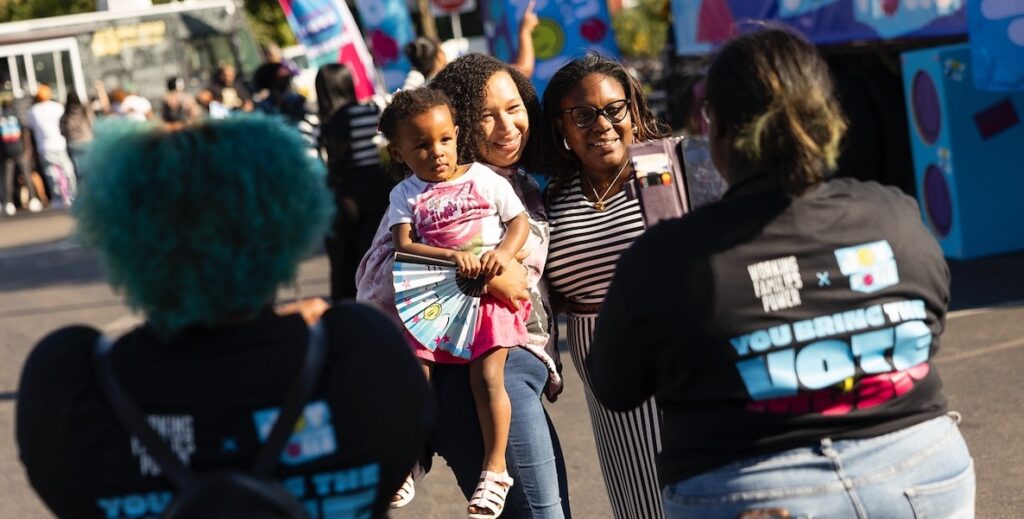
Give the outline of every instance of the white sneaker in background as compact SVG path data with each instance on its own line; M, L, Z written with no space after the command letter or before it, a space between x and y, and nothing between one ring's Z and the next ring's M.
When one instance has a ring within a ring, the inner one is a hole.
M4 213L8 216L12 216L16 213L16 209L13 203L6 203L4 207Z
M39 212L44 208L41 202L38 198L32 198L28 204L29 211L34 213Z

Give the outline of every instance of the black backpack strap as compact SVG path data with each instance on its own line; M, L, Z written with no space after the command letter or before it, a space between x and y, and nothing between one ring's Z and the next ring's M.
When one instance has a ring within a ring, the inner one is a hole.
M184 465L149 425L136 405L127 397L118 381L109 357L115 342L105 336L100 336L95 346L94 357L99 383L104 394L118 419L127 430L138 439L161 468L164 474L177 489L188 488L195 479L193 472ZM273 429L253 464L253 475L269 478L277 464L279 456L302 411L315 388L326 357L326 338L322 323L318 322L309 328L309 339L303 365L287 396Z
M282 451L297 422L316 386L326 358L326 334L321 320L309 328L309 338L305 361L296 380L291 387L270 434L260 451L252 467L251 474L268 479L277 465Z
M114 372L110 357L115 342L108 337L102 335L98 338L94 351L94 360L100 386L115 415L124 427L142 443L147 453L157 462L162 472L178 490L186 488L194 481L194 475L178 458L169 447L148 424L136 405L125 394Z

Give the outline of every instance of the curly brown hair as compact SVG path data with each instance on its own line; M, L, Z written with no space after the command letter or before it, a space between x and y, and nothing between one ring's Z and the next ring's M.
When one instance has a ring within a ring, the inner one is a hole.
M541 160L540 139L537 134L542 125L541 110L536 91L530 81L517 69L493 57L475 53L471 53L458 58L447 65L429 82L429 87L445 91L454 108L456 124L460 127L458 146L460 164L478 161L478 152L484 139L482 128L485 100L484 91L488 82L495 73L505 72L510 75L517 88L525 106L532 131L523 151L519 166L529 171L537 171Z
M456 117L457 111L452 108L450 100L443 91L433 88L424 87L399 91L392 98L390 103L381 114L377 128L390 143L397 138L399 129L408 119L423 113L437 106L445 106L451 111L453 120L458 125ZM401 180L406 174L406 165L393 159L389 162L387 174L395 180Z
M556 123L562 117L561 102L586 77L594 74L605 75L613 78L620 83L629 101L630 116L636 126L636 141L640 142L667 137L671 129L663 122L657 119L649 108L641 87L636 79L628 73L619 62L591 52L568 63L556 72L549 82L544 94L543 105L545 120L543 141L545 149L545 165L541 172L553 177L546 193L549 199L558 194L569 184L570 179L580 167L579 159L562 145L563 136Z

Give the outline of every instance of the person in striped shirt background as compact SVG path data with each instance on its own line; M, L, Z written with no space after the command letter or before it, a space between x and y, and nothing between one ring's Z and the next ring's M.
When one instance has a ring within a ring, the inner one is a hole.
M568 303L568 342L572 360L583 381L604 480L616 519L663 517L654 457L660 448L659 413L652 399L630 413L611 412L595 400L585 367L599 307L603 301L619 257L645 229L638 201L628 198L622 189L629 174L627 147L630 143L666 137L669 129L652 115L638 83L618 62L591 53L566 64L552 78L544 94L543 105L552 178L546 194L551 235L546 271L551 289Z
M386 175L380 163L380 154L373 138L377 133L379 109L373 102L358 103L356 99L352 74L346 66L339 64L329 64L320 68L315 80L315 85L321 125L319 143L328 167L328 185L334 194L337 210L331 233L325 238L325 247L330 261L331 298L335 300L356 297L355 273L360 260L372 243L377 227L387 207L389 193L394 184Z

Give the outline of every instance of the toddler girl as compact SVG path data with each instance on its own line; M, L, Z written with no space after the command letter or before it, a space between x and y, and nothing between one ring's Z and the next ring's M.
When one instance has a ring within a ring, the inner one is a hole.
M387 217L397 251L455 262L461 276L489 278L500 274L524 244L530 230L524 206L508 181L481 164L458 165L456 144L459 128L455 126L447 97L439 90L421 88L398 92L381 116L380 128L386 138L393 165L403 166L414 173L392 189ZM503 374L508 348L526 343L529 339L525 325L531 309L528 303L515 310L484 294L481 299L478 326L469 344L455 344L441 340L425 345L411 338L428 378L433 363L470 363L470 380L483 434L485 452L483 472L468 509L470 519L497 517L502 512L506 495L513 482L506 470L505 455L511 411L504 385Z

